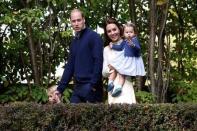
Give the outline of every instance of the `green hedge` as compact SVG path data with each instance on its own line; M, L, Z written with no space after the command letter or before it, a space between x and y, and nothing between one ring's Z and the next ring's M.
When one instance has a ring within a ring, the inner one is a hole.
M54 104L56 105L49 104L25 103L10 103L12 104L0 105L0 130L22 130L27 131L44 130L48 131L55 130L61 131L62 130L81 130L85 131L104 130L104 131L119 130L125 131L126 130L176 130L197 130L197 104L158 104L144 105L140 104L130 105L117 105L95 104Z

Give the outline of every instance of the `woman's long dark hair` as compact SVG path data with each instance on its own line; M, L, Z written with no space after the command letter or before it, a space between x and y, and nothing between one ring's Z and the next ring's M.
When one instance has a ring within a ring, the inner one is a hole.
M120 37L122 37L123 33L123 28L122 24L121 24L114 18L110 18L112 17L108 18L107 18L104 23L104 31L105 45L106 45L110 44L108 43L112 41L111 40L108 36L107 34L106 27L108 24L114 24L119 28L120 32Z

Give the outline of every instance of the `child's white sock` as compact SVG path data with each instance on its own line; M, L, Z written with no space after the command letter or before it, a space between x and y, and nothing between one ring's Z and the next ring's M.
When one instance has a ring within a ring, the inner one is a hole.
M108 85L114 82L113 80L108 80Z
M122 85L118 84L115 86L115 89L122 89Z

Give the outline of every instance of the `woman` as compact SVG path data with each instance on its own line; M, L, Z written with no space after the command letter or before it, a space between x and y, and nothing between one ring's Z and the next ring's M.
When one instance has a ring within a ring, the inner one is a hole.
M113 96L112 95L111 91L108 92L108 103L110 104L119 103L124 104L122 103L131 104L136 103L136 100L134 90L131 82L131 78L127 76L125 78L124 84L122 88L122 91L115 95L115 97ZM121 37L123 33L122 27L116 20L112 18L108 18L105 22L104 29L105 36L108 43L109 44L119 44L123 41ZM109 45L104 48L104 55L103 70L102 72L104 77L109 77L111 73L112 73L114 69L110 64L110 63L120 51L113 50L109 47L111 46ZM119 79L118 75L113 82L114 84L115 86L119 80ZM110 88L110 83L112 82L108 82Z

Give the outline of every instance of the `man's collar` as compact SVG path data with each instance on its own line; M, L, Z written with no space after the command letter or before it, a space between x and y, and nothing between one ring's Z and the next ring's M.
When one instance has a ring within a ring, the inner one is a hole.
M75 37L73 38L78 39L79 39L82 34L86 28L84 25L84 28L80 31L75 33Z

